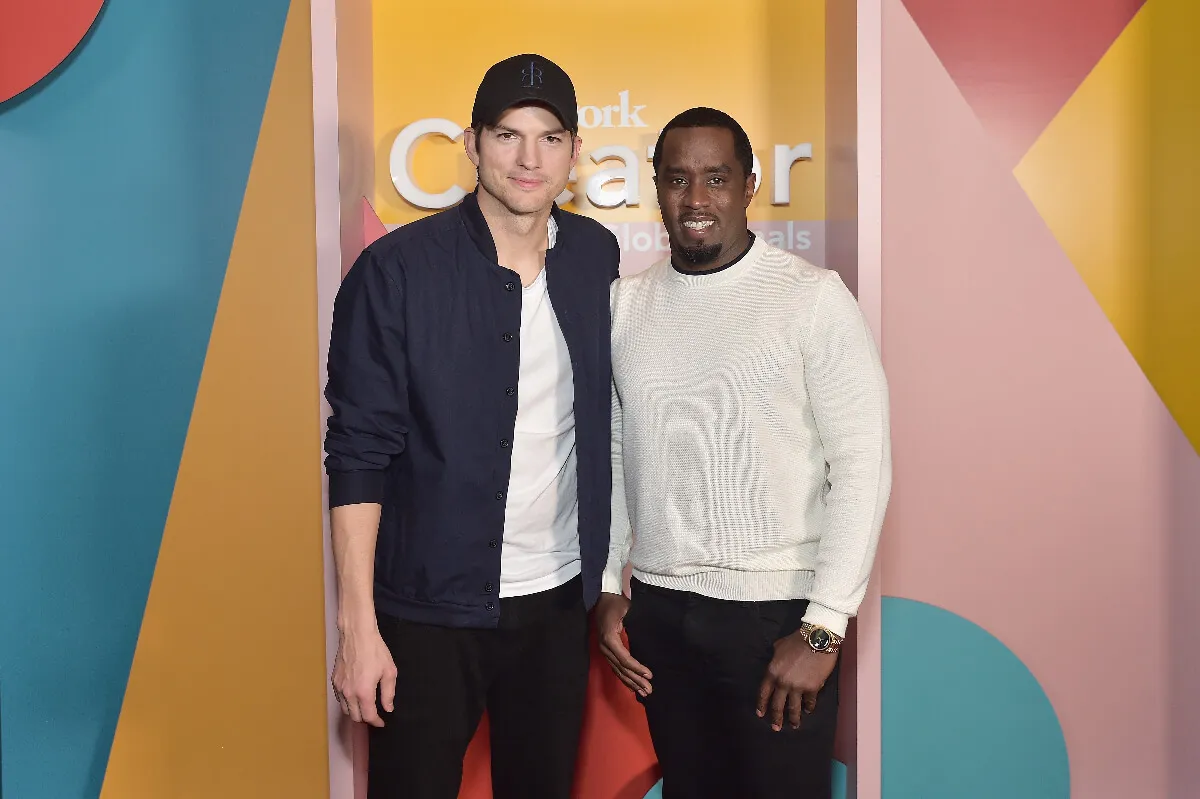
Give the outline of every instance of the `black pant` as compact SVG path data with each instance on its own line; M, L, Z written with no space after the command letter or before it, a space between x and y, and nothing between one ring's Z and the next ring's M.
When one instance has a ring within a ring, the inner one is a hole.
M814 714L805 714L800 729L771 730L769 720L756 716L758 690L773 655L773 642L798 630L807 606L807 601L741 602L710 599L694 594L649 586L636 580L631 581L631 605L625 620L631 654L652 672L652 692L643 701L655 750L663 772L663 799L830 799L833 748L837 714L838 665L820 692Z
M461 629L413 623L380 615L380 630L399 671L394 713L382 713L384 728L370 727L368 795L369 799L456 799L461 785L463 757L486 709L489 717L493 795L496 799L569 799L573 781L589 667L588 626L579 577L558 588L526 597L502 598L500 629Z

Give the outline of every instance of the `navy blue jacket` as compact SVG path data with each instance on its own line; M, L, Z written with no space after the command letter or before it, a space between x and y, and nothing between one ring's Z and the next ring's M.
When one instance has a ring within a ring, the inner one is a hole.
M360 503L381 503L382 513L375 559L375 599L377 611L408 620L457 627L494 627L498 624L502 534L516 412L522 294L519 275L498 264L495 244L473 193L457 206L392 231L365 249L342 282L334 306L326 395L332 410L325 445L330 507ZM546 252L547 289L568 348L573 372L578 481L578 519L584 599L589 610L598 597L608 549L611 493L609 285L618 276L619 246L614 235L595 220L553 208L558 228L555 246Z

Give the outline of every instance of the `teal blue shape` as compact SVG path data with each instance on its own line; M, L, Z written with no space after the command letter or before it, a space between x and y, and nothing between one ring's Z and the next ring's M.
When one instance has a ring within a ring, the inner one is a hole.
M832 790L832 799L844 799L847 795L847 791L848 771L846 765L837 760L833 760Z
M845 765L839 761L834 760L832 764L833 776L833 780L832 799L845 799L847 790L847 769ZM662 789L663 783L661 778L650 790L643 799L662 799Z
M1005 645L979 626L948 611L916 601L886 597L882 609L882 799L1070 799L1068 751L1054 708L1031 672Z
M3 795L25 799L89 799L100 792L283 30L290 0L122 0L107 3L90 34L53 76L0 107L0 420L0 509L0 697Z

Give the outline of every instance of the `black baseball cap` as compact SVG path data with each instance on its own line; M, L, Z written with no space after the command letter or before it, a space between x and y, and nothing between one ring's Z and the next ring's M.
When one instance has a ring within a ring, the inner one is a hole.
M573 83L565 71L545 57L534 54L520 54L501 61L487 70L478 88L472 112L472 126L493 125L508 108L522 103L535 102L547 106L558 116L566 129L573 133L578 132L578 107Z

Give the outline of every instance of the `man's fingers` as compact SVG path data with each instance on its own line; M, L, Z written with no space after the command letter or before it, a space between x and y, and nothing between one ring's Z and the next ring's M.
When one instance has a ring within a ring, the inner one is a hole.
M381 704L384 710L390 713L394 711L394 703L397 677L395 673L390 672L386 672L382 678L380 684L380 696Z
M599 634L599 645L602 653L621 682L633 691L644 697L649 695L653 689L650 682L653 676L649 669L635 659L631 654L622 637L623 621L628 609L628 602L614 604L605 598L609 610L603 611L597 627Z
M805 712L809 714L815 712L817 701L818 691L809 691L804 694L803 699L803 707Z
M807 701L805 695L799 691L794 691L789 694L787 709L788 721L792 729L797 729L801 726L802 720L802 710L804 710Z
M765 718L768 708L768 704L775 688L774 680L768 675L763 678L758 694L757 707L757 715L761 718Z
M649 694L652 689L650 681L652 675L650 671L634 658L622 644L618 636L605 636L601 641L601 650L613 669L621 680L633 690L638 692L645 696Z
M631 672L639 675L646 680L652 679L652 674L648 668L632 657L629 651L619 640L612 648L613 652L621 666Z
M363 720L360 712L358 700L350 696L346 696L345 699L348 705L348 714L353 721L360 724Z
M652 686L650 682L638 673L629 669L617 661L609 659L610 665L617 676L624 683L632 690L644 696L648 696L652 690Z
M768 715L772 728L777 731L782 730L784 721L784 715L788 697L788 693L782 686L777 686L771 697Z
M632 689L640 694L644 697L649 695L652 691L652 687L651 683L636 673L632 672L627 669L623 669L617 674L624 677L626 682Z
M634 676L629 674L624 670L618 667L614 667L613 672L624 685L632 691L640 694L644 696L649 694L644 684L636 681Z
M375 690L371 690L368 695L367 691L361 692L358 699L358 706L362 721L376 727L380 727L384 726L381 718L379 717Z

